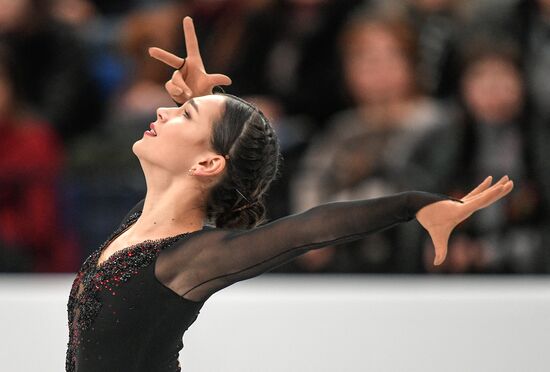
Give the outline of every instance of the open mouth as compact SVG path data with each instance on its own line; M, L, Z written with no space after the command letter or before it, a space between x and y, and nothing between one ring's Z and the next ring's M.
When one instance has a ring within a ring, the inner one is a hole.
M152 136L157 136L157 135L154 124L152 122L150 125L150 130L146 130L145 133L146 134Z

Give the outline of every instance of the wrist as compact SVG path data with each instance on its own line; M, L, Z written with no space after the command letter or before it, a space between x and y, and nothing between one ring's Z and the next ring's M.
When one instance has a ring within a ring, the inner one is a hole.
M414 219L419 211L424 207L430 204L440 201L445 200L449 200L449 197L443 194L415 190L406 192L406 204L407 214L409 219Z

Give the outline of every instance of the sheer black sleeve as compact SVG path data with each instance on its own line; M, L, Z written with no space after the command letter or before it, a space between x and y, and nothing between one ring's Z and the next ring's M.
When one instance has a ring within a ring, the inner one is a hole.
M156 262L155 274L162 283L184 298L195 301L203 301L217 291L236 282L257 276L278 266L310 250L329 245L339 244L358 239L368 234L381 231L400 223L412 220L423 206L442 200L458 200L444 195L419 191L409 191L371 199L328 203L320 205L301 213L291 215L248 230L241 230L217 228L207 228L188 235L184 239L162 251Z

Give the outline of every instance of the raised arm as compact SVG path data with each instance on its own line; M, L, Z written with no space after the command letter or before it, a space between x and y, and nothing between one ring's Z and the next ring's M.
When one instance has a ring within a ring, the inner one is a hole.
M417 191L410 191L373 199L328 203L310 209L304 212L282 218L250 230L212 229L193 234L187 239L163 251L157 261L155 271L159 280L183 297L194 301L204 300L217 291L232 284L264 273L310 250L329 245L341 244L413 219L423 209L421 225L443 232L438 232L436 249L446 249L446 243L440 245L441 237L474 211L495 201L510 191L511 185L505 187L503 179L489 189L487 180L470 193L468 201L461 201L444 195Z

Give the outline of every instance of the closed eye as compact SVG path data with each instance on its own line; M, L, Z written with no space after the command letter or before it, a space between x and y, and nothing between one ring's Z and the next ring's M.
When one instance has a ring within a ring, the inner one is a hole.
M187 110L184 110L184 115L183 116L189 119L190 119L190 116Z

